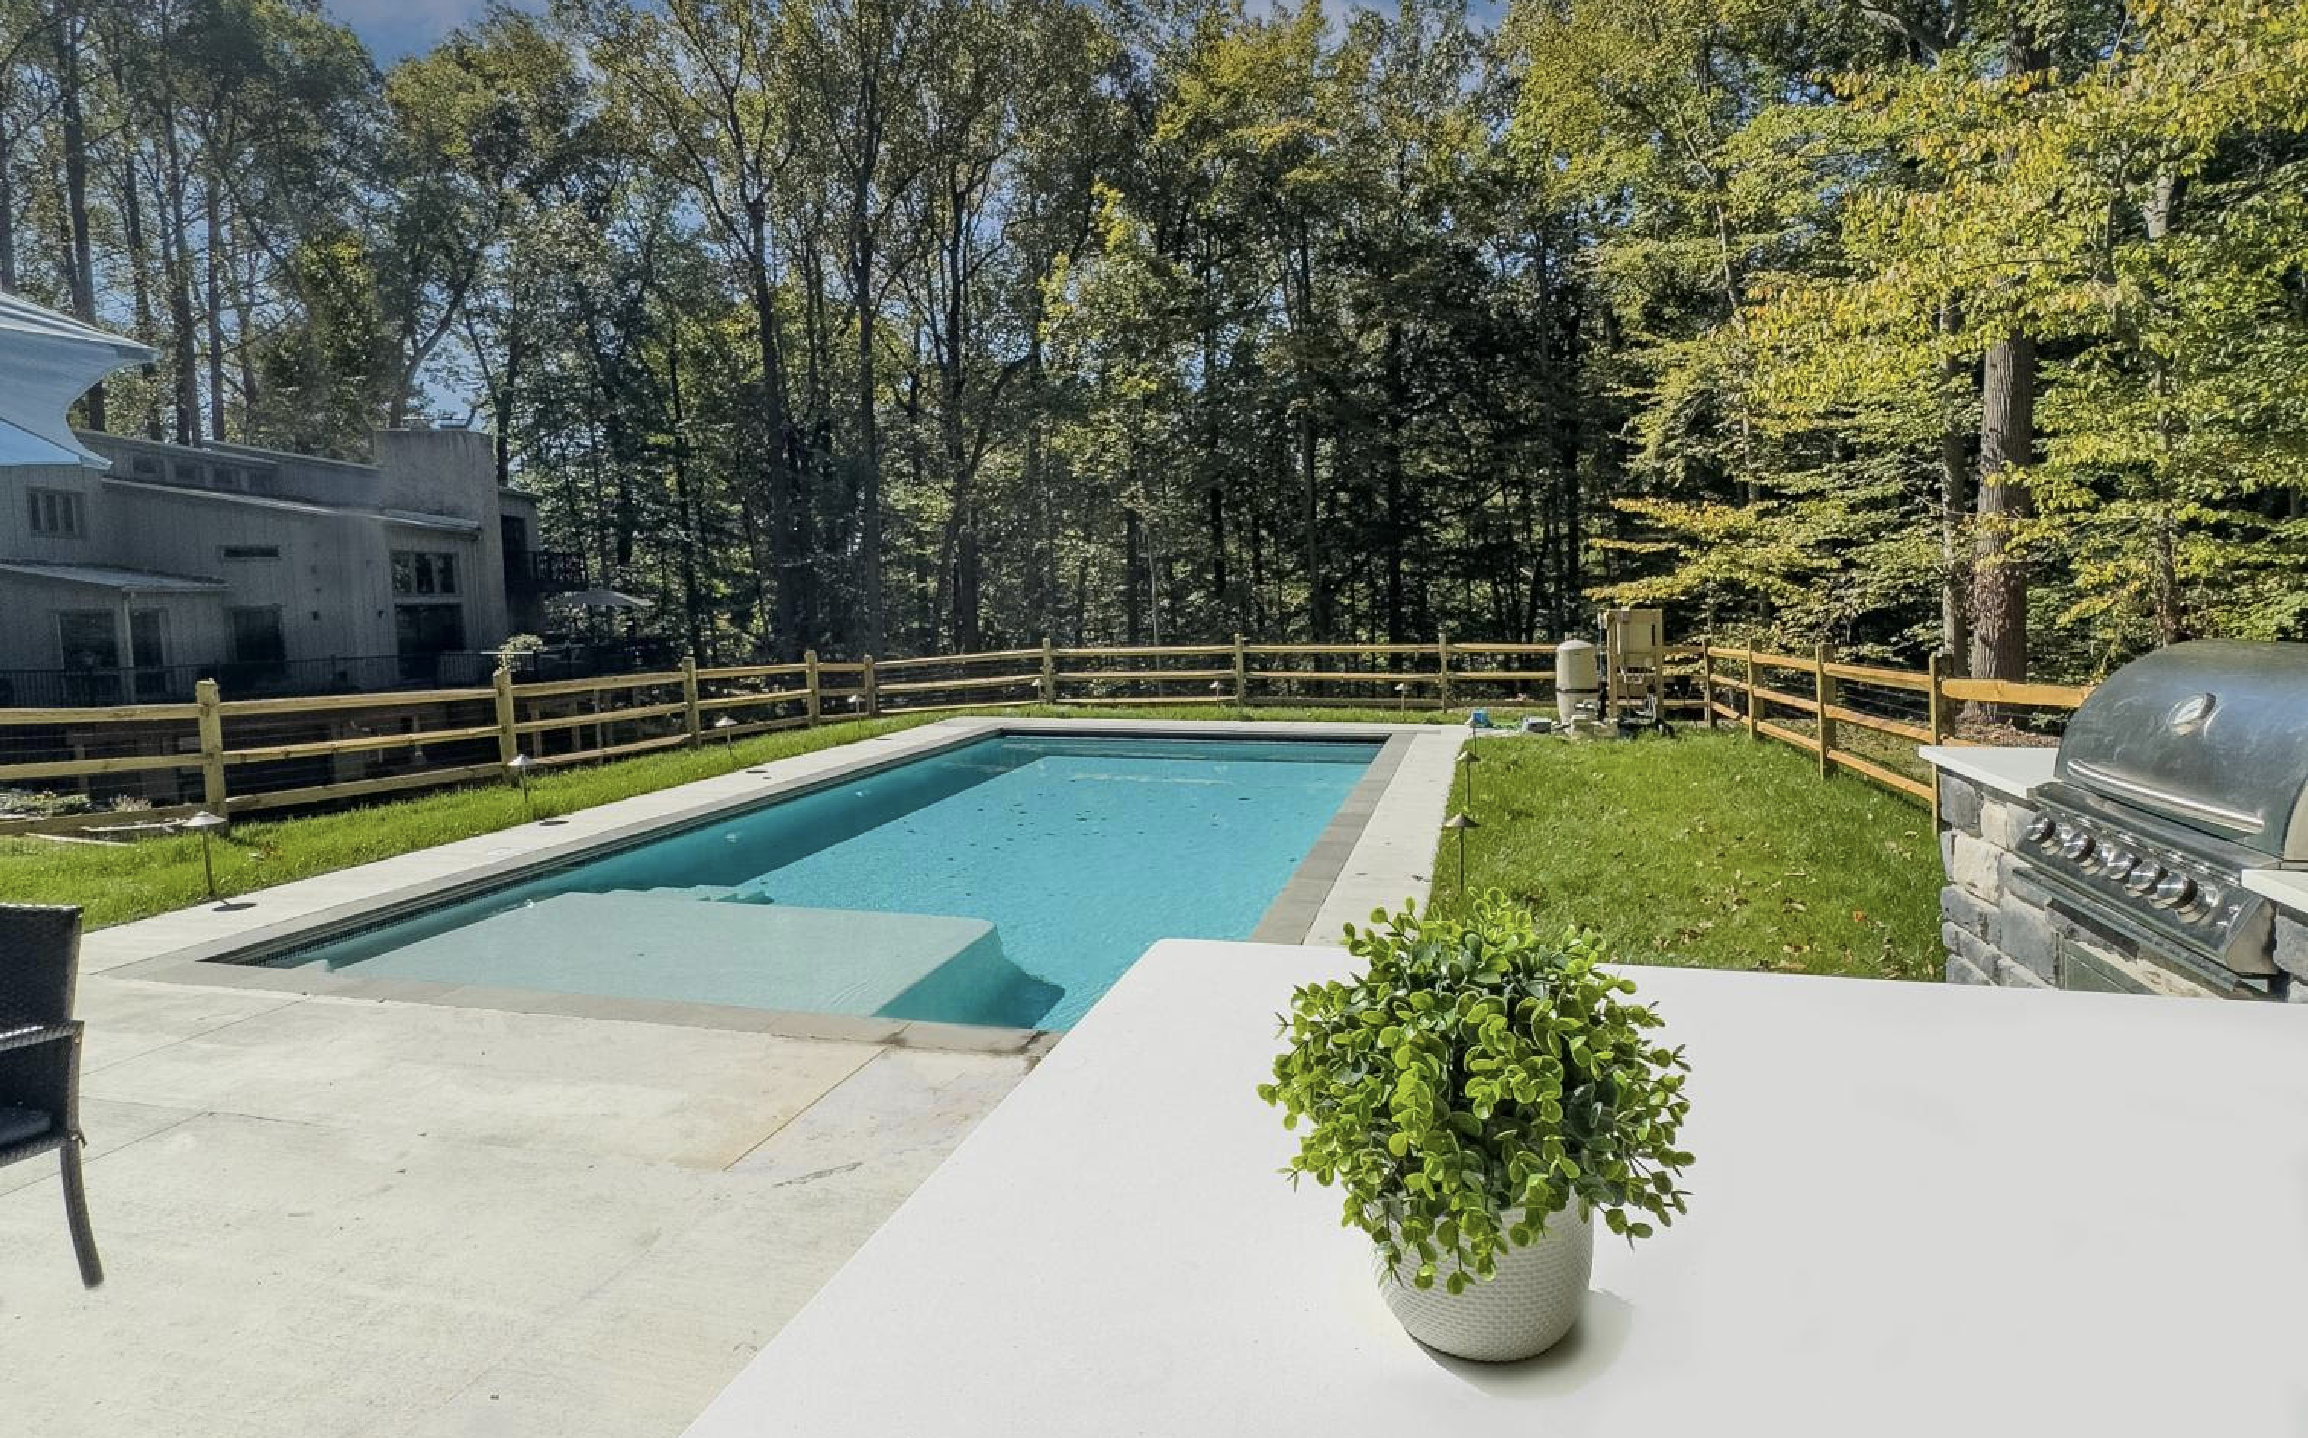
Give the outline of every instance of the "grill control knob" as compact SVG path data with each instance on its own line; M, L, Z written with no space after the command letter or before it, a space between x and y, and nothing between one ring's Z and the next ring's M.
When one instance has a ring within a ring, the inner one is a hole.
M2183 874L2169 873L2157 885L2152 896L2152 902L2161 907L2186 910L2192 907L2198 896L2198 886L2193 879Z
M2091 835L2067 826L2060 834L2060 854L2071 862L2081 863L2094 852L2095 844Z
M2031 824L2025 834L2026 841L2037 846L2048 846L2052 841L2058 829L2056 822L2048 816L2038 816Z
M2137 861L2134 856L2119 850L2102 848L2086 866L2098 870L2112 881L2123 881Z
M2156 890L2167 874L2162 866L2152 861L2141 861L2124 880L2124 888L2135 894L2145 896Z

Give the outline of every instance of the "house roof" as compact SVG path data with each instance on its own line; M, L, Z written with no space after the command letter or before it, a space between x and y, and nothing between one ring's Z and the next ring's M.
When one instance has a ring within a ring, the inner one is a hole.
M92 327L72 317L7 294L0 294L0 465L79 464L102 470L108 463L79 442L66 422L65 411L83 392L123 365L153 360L154 350Z
M357 516L369 512L358 509L234 492L203 489L139 479L122 475L106 475L104 482L111 485L134 488L137 492L188 500L228 503L320 517L352 515Z
M347 505L332 505L238 492L203 489L108 474L105 483L134 488L137 492L196 501L230 504L317 517L343 517L376 519L399 525L464 534L477 534L481 528L480 522L456 517L395 510L379 510Z
M386 522L398 525L433 530L469 534L479 532L481 527L478 521L446 516L399 510L387 509L378 512Z
M0 574L15 574L52 581L80 584L131 593L222 593L228 586L220 580L108 566L59 564L9 560L0 562Z

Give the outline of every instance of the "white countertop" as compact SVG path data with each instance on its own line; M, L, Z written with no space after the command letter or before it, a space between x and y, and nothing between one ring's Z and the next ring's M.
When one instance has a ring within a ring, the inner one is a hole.
M691 1436L1089 1435L1726 1434L2299 1434L2308 1423L2308 1351L2300 1337L2308 1255L2308 1008L1665 969L1632 970L1692 1060L1691 1216L1637 1249L1600 1236L1587 1314L1561 1347L1528 1364L1493 1368L1437 1358L1404 1337L1374 1291L1365 1240L1338 1225L1335 1196L1276 1176L1293 1140L1252 1092L1276 1048L1273 1017L1294 981L1342 971L1337 951L1178 941L1156 946L695 1422Z
M2008 797L2025 799L2035 787L2052 779L2057 747L1932 745L1918 747L1919 756L1934 767L1971 780Z
M2245 871L2242 881L2245 887L2270 898L2283 907L2308 915L2308 871L2294 870L2259 869Z

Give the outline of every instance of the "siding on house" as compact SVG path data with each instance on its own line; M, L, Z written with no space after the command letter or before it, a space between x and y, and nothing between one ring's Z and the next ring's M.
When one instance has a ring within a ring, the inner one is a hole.
M514 528L534 543L533 508L525 497L500 493L487 436L462 430L381 432L374 466L282 454L233 445L186 447L89 432L79 438L110 463L108 472L67 464L0 466L0 671L57 671L86 667L87 653L67 654L58 616L99 610L158 612L164 665L180 671L220 670L236 661L234 634L262 660L297 666L306 687L371 687L391 681L392 665L348 666L332 686L328 661L395 655L416 644L472 650L494 648L511 631L504 516L530 519ZM413 556L400 567L408 593L395 590L395 553ZM277 613L277 650L268 615ZM39 574L7 566L46 566Z

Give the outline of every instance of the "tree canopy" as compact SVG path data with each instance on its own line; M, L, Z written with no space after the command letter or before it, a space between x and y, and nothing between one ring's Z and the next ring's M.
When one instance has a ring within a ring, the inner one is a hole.
M493 432L502 478L538 495L550 543L585 552L599 581L656 598L656 621L701 658L1004 647L1038 640L1555 638L1605 602L1665 605L1673 628L1913 661L1937 648L1980 674L2087 677L2153 644L2205 633L2308 639L2308 10L2243 0L1515 0L1494 26L1453 0L1404 0L1384 13L1206 0L556 0L545 15L500 9L384 70L313 0L0 0L0 285L141 338L161 357L83 401L90 427L362 456L376 426L458 422Z

